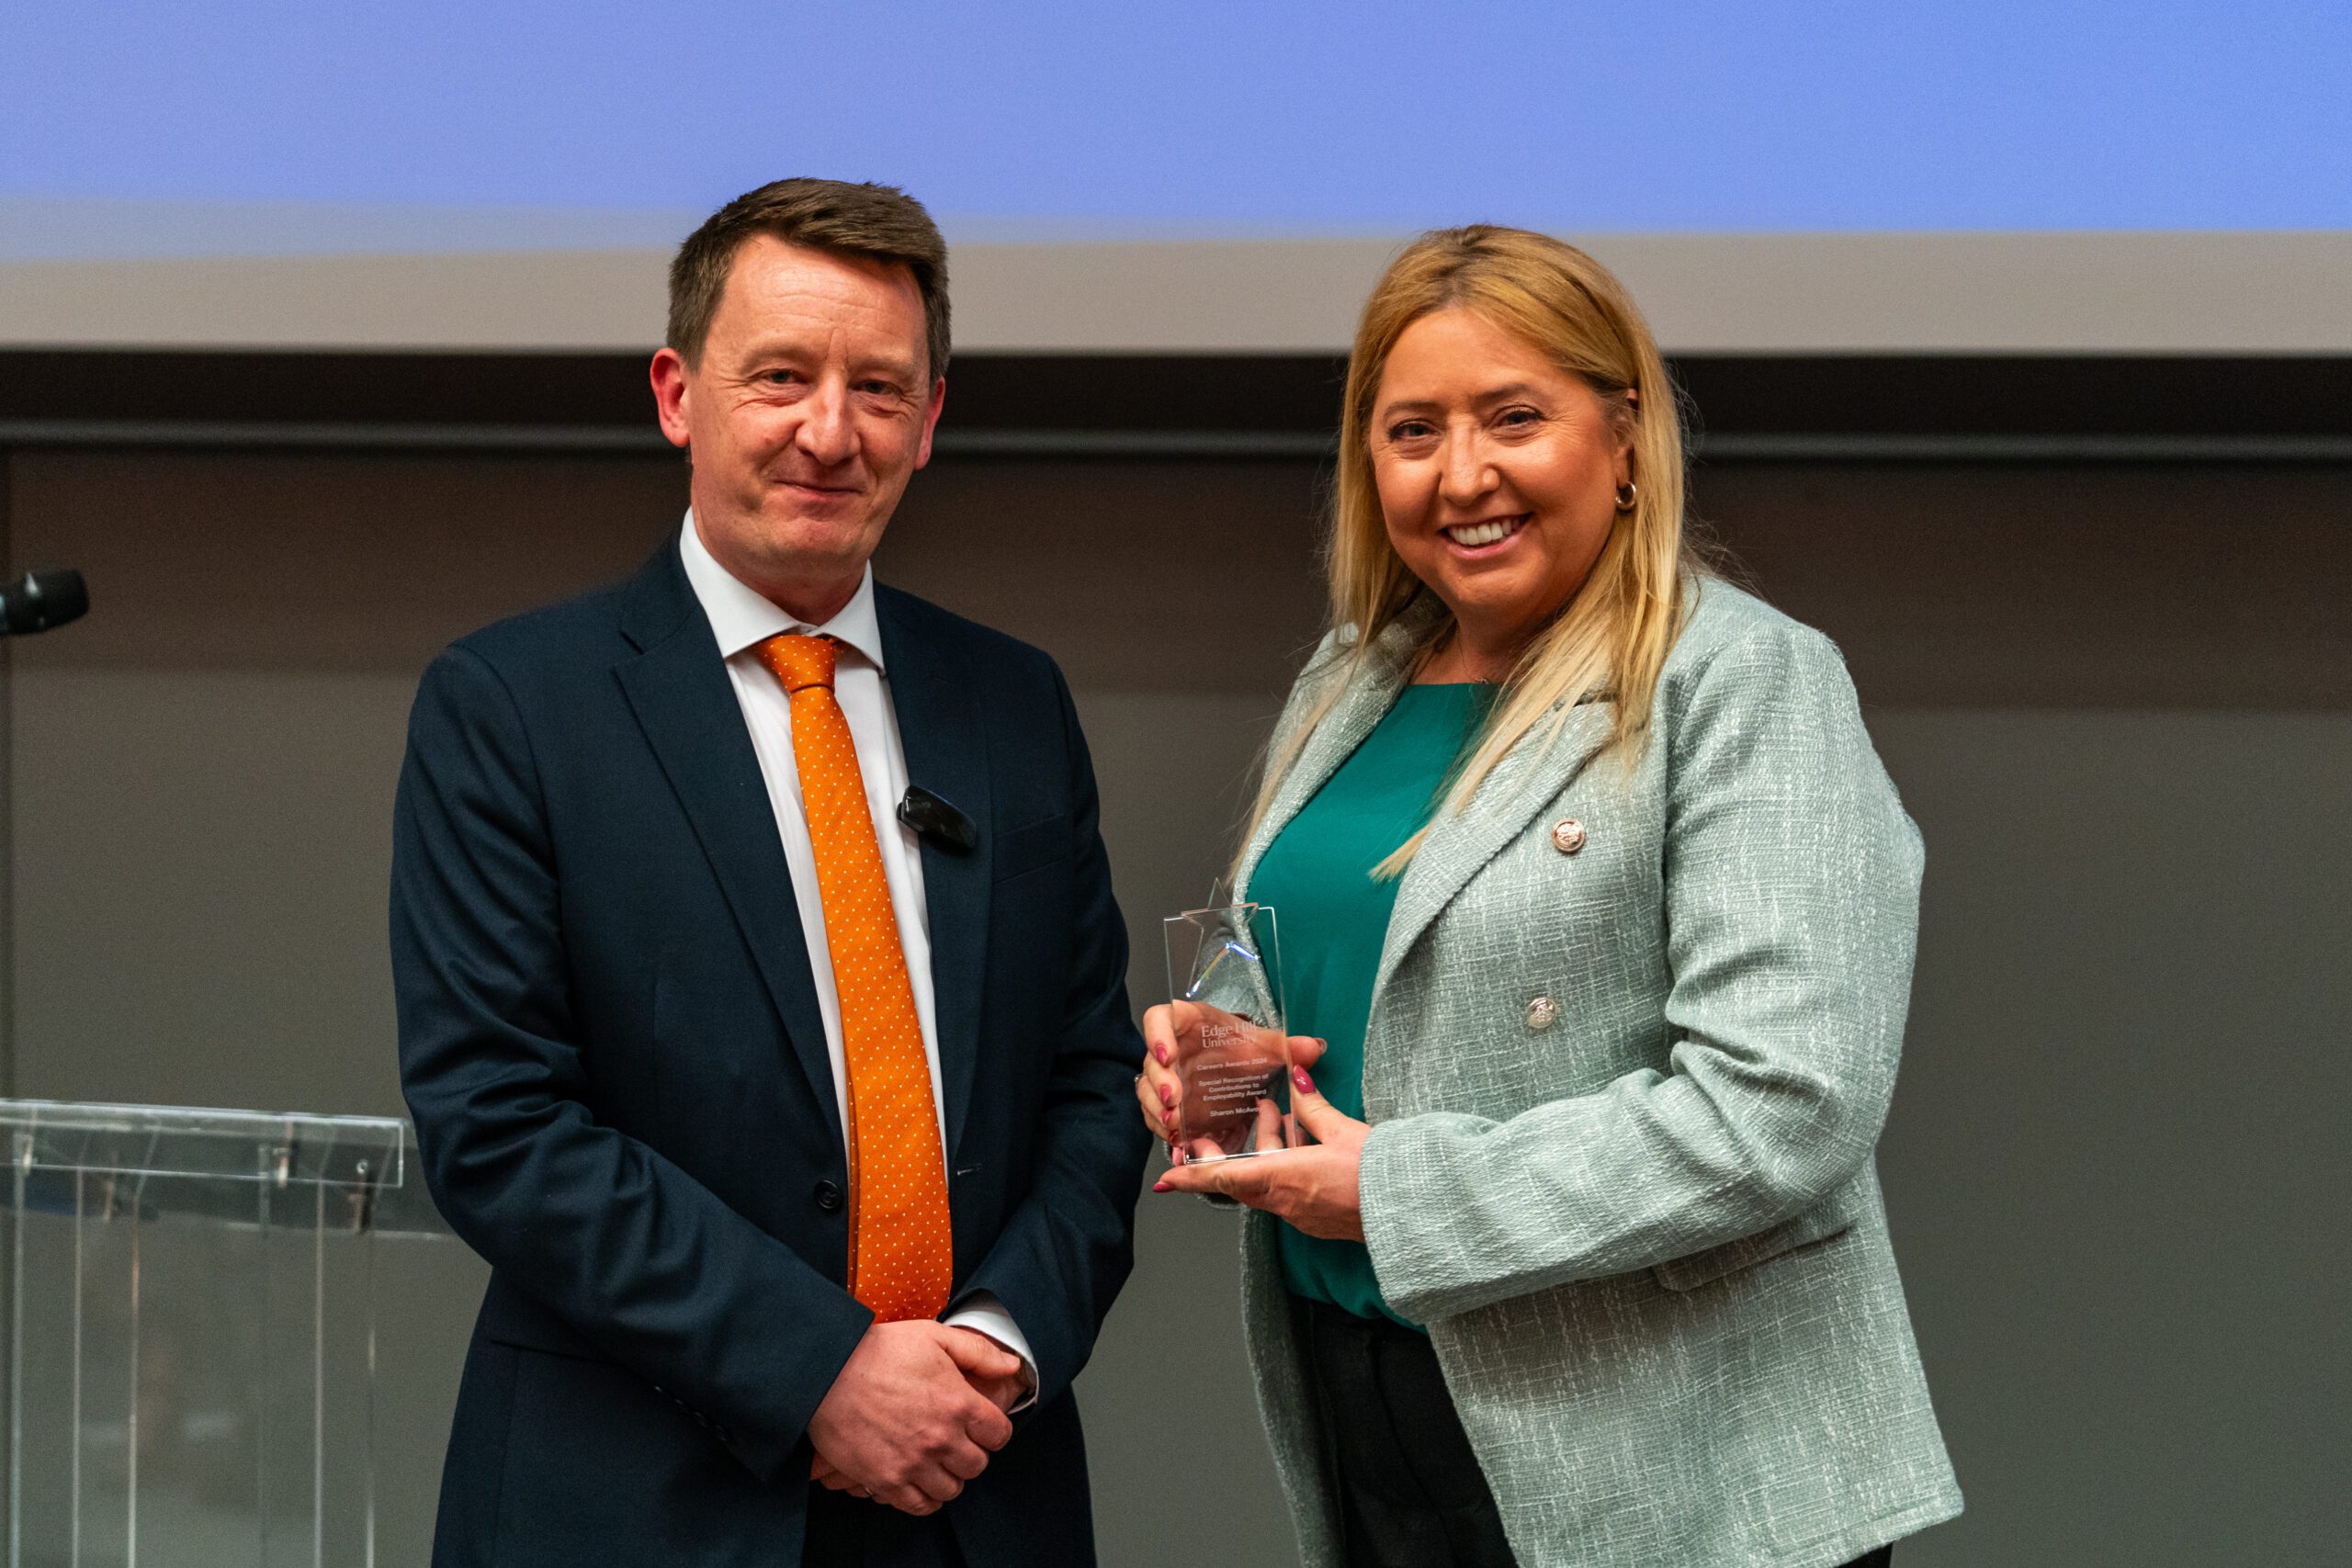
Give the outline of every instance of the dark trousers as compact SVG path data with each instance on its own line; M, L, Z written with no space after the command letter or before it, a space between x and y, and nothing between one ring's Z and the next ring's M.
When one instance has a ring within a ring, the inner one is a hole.
M916 1518L873 1501L850 1497L847 1494L812 1485L802 1562L805 1568L964 1568L965 1561L943 1514Z
M1303 1302L1306 1348L1320 1403L1323 1427L1333 1445L1342 1522L1344 1557L1349 1568L1515 1568L1495 1503L1459 1420L1428 1337L1383 1319L1370 1321L1321 1303ZM1881 1547L1846 1568L1890 1568L1892 1547Z

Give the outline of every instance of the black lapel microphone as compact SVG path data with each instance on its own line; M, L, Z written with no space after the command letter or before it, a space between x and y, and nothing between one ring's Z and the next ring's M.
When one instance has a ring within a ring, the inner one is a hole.
M978 837L976 826L967 815L946 799L920 785L910 785L897 809L898 818L923 840L955 854L969 853L978 846Z
M88 593L81 572L71 570L28 571L21 579L0 589L0 636L23 636L45 631L75 620L88 610Z

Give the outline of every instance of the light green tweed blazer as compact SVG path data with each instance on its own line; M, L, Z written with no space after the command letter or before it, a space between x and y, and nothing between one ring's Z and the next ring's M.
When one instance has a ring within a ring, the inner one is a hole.
M1872 1161L1900 1052L1916 938L1921 843L1870 742L1842 660L1828 639L1723 582L1704 579L1657 690L1652 741L1635 770L1592 760L1611 720L1607 703L1580 705L1548 755L1530 741L1502 761L1462 816L1440 819L1401 883L1376 977L1364 1065L1363 1224L1386 1300L1425 1324L1522 1568L1826 1568L1958 1513L1962 1506L1915 1348ZM1261 1409L1309 1568L1340 1562L1336 1495L1269 1215L1244 1222L1244 1318ZM1311 736L1241 858L1242 887L1268 844L1392 705L1412 632L1401 627ZM1347 662L1329 639L1294 688L1272 755ZM1566 818L1582 823L1583 846L1564 853L1553 830Z

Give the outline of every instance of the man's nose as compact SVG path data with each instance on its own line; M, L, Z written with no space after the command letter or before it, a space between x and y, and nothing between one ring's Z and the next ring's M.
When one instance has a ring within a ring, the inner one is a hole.
M802 405L803 415L797 435L797 445L815 462L831 467L848 461L856 452L856 439L845 388L829 380L820 383Z

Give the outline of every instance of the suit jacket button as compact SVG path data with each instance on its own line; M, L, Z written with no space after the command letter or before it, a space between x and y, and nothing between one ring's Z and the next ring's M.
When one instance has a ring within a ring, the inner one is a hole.
M1547 995L1539 995L1528 1003L1525 1011L1526 1026L1532 1031L1542 1031L1549 1029L1556 1022L1559 1010L1555 1001Z
M1588 838L1587 830L1580 821L1573 818L1566 818L1555 824L1550 832L1554 847L1563 854L1575 855L1586 845Z
M829 1213L837 1212L842 1208L844 1201L844 1195L839 1185L828 1179L819 1181L815 1186L813 1193L815 1202L820 1210Z

